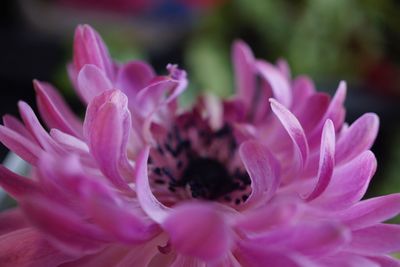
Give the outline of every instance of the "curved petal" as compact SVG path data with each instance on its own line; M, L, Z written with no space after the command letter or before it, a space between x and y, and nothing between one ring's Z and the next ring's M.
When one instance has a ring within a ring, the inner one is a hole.
M8 210L0 212L0 236L29 226L29 225L21 210L18 208L13 208Z
M49 128L56 128L67 133L80 137L82 136L82 123L69 108L62 98L54 88L49 84L35 80L34 81L34 86L36 93L37 104L42 118L43 118Z
M352 240L346 249L350 251L355 252L366 255L377 255L398 252L400 251L400 225L388 224L379 224L373 226L354 231L352 235Z
M323 129L321 145L320 154L319 166L317 178L317 182L313 190L305 199L308 201L314 199L323 193L329 184L334 170L335 160L335 133L334 126L331 120L327 120Z
M36 165L38 161L38 156L43 152L42 148L37 145L35 141L35 143L20 134L1 125L0 126L0 141L8 148L23 159L32 165Z
M246 141L239 147L239 153L243 163L251 179L251 186L252 190L248 199L244 205L247 206L255 205L261 201L267 201L272 198L280 183L280 168L279 164L268 149L268 148L255 141Z
M293 81L292 90L293 98L292 109L295 110L304 103L305 103L308 98L315 94L315 87L314 83L309 77L305 76L299 76Z
M272 97L274 98L288 108L291 106L292 100L292 94L291 89L289 83L285 78L281 72L274 66L266 62L258 60L256 63L256 68L261 77L269 86L272 92Z
M93 98L108 90L113 89L113 86L111 82L101 70L96 66L91 64L87 64L82 67L78 74L77 79L77 84L80 96L87 102L85 103L90 103Z
M88 25L79 25L76 29L74 39L74 47L73 60L75 69L79 72L82 67L87 64L92 64L98 67L102 71L106 74L109 79L113 80L115 75L114 70L114 66L107 49L106 46L98 33L92 28Z
M149 147L146 147L141 151L136 160L135 170L136 184L136 190L138 199L142 208L151 219L158 223L162 223L168 215L170 209L165 206L156 199L151 190L148 179L148 172L147 165L149 154Z
M3 123L5 127L17 133L27 139L31 141L34 141L34 139L30 132L28 131L22 122L15 117L7 114L3 116Z
M396 215L400 214L400 194L394 194L378 197L377 197L359 202L353 206L341 212L335 214L335 218L342 220L344 223L353 229L358 229L368 227L380 222L382 222L396 216Z
M296 168L301 169L305 166L308 157L309 149L306 136L302 127L296 117L286 108L281 104L274 99L270 99L272 111L273 111L289 135L294 145L295 153L295 158L298 162Z
M37 185L34 181L24 177L12 172L0 164L0 186L6 191L13 197L17 199L25 196L39 191L39 187Z
M335 169L332 179L325 191L322 195L313 200L313 203L321 207L332 210L339 210L350 206L354 203L360 200L365 193L372 177L375 172L377 163L374 154L370 151L366 151L361 154L350 162Z
M129 100L134 99L138 92L142 89L146 87L155 76L155 73L151 66L144 62L138 61L133 61L125 64L119 68L115 85L116 88L121 90L127 95ZM135 103L130 101L130 104Z
M365 257L361 256L351 253L338 253L333 255L332 256L323 258L318 261L319 263L323 264L324 267L339 267L337 266L344 267L383 267L374 261Z
M400 267L400 260L389 256L377 256L373 257L369 257L370 259L379 264L380 267Z
M118 187L125 190L131 190L127 184L126 179L132 177L133 169L128 160L127 155L127 144L131 129L131 120L130 113L127 107L127 98L120 90L110 90L94 98L88 108L84 123L84 133L87 138L90 151L93 156L96 160L102 172Z
M162 224L162 226L169 236L172 246L181 254L201 259L205 261L212 261L217 260L227 255L233 242L232 238L233 234L222 213L212 205L205 203L187 203L173 209Z
M352 159L359 154L366 150L370 149L377 135L378 131L379 123L379 119L377 115L372 113L367 113L355 121L339 139L337 143L336 152L336 160L337 164L343 163L348 161Z
M9 233L9 234L0 236L0 261L2 267L13 267L17 266L21 267L38 266L48 267L53 266L58 266L63 263L70 261L76 258L76 257L68 255L56 249L45 240L42 235L32 228L25 228L20 230Z
M242 100L246 107L249 108L253 100L256 88L255 59L251 50L244 42L239 40L234 42L232 50L232 58L234 69L234 76L236 79L236 93L239 99Z

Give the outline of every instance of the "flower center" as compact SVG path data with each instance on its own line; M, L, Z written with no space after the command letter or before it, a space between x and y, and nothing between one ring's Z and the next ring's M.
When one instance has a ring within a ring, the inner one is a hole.
M157 139L158 144L150 153L149 173L153 192L159 200L168 205L173 205L179 201L192 198L205 200L226 202L230 205L237 205L246 201L251 190L250 185L251 181L241 162L237 152L237 144L231 126L226 124L220 130L212 130L204 120L195 116L189 116L185 119L179 120L177 124L168 132L160 135Z

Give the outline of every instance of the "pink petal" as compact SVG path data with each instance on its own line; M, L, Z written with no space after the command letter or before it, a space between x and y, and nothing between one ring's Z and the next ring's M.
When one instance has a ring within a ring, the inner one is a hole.
M89 253L93 253L103 248L108 239L102 231L93 225L91 225L63 205L57 203L49 198L41 196L33 196L25 199L21 204L21 205L27 216L34 226L46 234L47 238L65 252L75 255L80 255Z
M19 208L13 208L8 210L0 212L0 236L4 235L4 234L24 228L29 226L27 221L24 216L24 215Z
M29 105L24 102L20 101L18 104L20 113L23 121L26 127L36 140L41 147L46 151L51 152L60 153L62 150L60 146L52 139L42 126L39 121L35 114Z
M338 253L329 257L325 257L320 260L319 263L320 263L325 267L339 267L337 266L344 267L378 267L382 266L373 261L365 257L349 253Z
M38 160L38 156L44 151L35 143L20 134L9 129L1 125L0 126L0 141L8 148L23 159L34 166Z
M240 246L240 248L236 254L239 260L242 264L242 266L261 267L271 266L282 267L320 267L301 255L291 251L272 249L266 248L257 244L253 243Z
M5 166L0 165L0 184L2 188L10 194L14 198L18 199L26 195L34 193L39 191L39 187L37 185L34 181L24 177L12 172L4 167Z
M369 257L370 259L379 264L380 267L400 267L400 260L398 259L393 258L388 256L377 256L373 257Z
M141 89L145 88L155 76L154 69L153 71L152 67L145 63L140 61L133 61L127 63L120 67L118 71L117 77L115 85L116 88L121 90L127 95L129 100L133 99Z
M276 67L266 62L262 61L257 61L256 66L257 70L261 77L269 86L272 93L272 97L281 103L286 107L290 108L292 101L292 95L290 86L287 80L279 71Z
M396 216L400 213L400 194L393 194L391 195L377 197L359 202L353 206L346 210L335 215L335 217L343 221L347 225L353 229L358 229L368 227L380 222L382 222Z
M276 66L284 76L287 80L291 79L291 72L290 67L287 61L281 58L277 60L276 65Z
M337 90L333 98L325 116L324 120L329 119L331 119L334 125L336 130L340 129L344 121L345 115L345 110L343 106L346 95L347 87L346 83L343 81L341 81Z
M19 134L25 138L31 141L34 141L34 139L30 132L26 129L22 122L21 122L16 118L14 116L8 115L4 115L3 118L3 122L5 127Z
M369 113L364 115L355 121L339 139L337 143L336 163L340 164L350 160L359 154L366 150L370 149L377 135L378 131L379 123L379 119L376 114Z
M149 154L149 147L146 147L136 158L135 172L136 182L136 190L138 199L142 208L149 217L158 223L162 223L168 215L170 209L165 206L156 199L151 190L148 179L148 172L147 165Z
M47 242L37 231L32 228L25 228L20 230L9 233L9 234L0 236L0 261L2 267L34 267L32 266L49 267L58 266L63 263L73 260L76 257L69 256L56 249Z
M224 257L228 252L232 244L232 234L226 220L219 210L215 206L204 203L187 203L173 209L162 224L162 226L169 235L171 244L178 252L188 256L195 257L207 261L213 261Z
M385 253L392 253L400 251L400 225L388 224L378 224L373 226L354 231L352 233L352 240L346 249L350 251L360 253L366 255L377 255Z
M313 82L309 77L305 76L298 76L293 82L293 100L292 106L293 110L297 109L297 108L305 103L308 98L315 94L315 87Z
M109 79L98 67L94 65L88 64L89 65L84 65L78 75L77 80L78 87L80 96L87 102L85 103L90 103L93 98L108 90L113 89L113 85Z
M56 128L67 133L77 136L82 136L82 123L69 108L62 98L54 88L49 84L41 82L35 80L34 83L36 94L37 103L41 116L45 121L50 128Z
M127 145L131 128L131 120L130 113L127 107L127 98L120 90L110 90L94 98L88 108L84 123L84 133L88 140L88 143L91 153L98 163L101 170L110 180L113 183L120 188L131 191L124 177L131 177L133 173L132 167L128 161L127 154Z
M302 169L305 165L307 161L309 150L306 136L302 127L296 117L286 108L281 104L274 99L270 99L271 105L272 110L280 121L285 129L289 135L294 145L295 153L295 158L298 162L295 168Z
M317 205L332 210L339 210L350 206L354 203L360 200L366 191L371 178L375 172L377 163L374 154L370 151L365 151L357 157L347 164L335 169L333 176L330 183L324 193L312 201Z
M178 254L176 258L172 264L168 265L170 267L204 267L206 266L204 262L195 258L191 257L187 257Z
M323 193L329 184L333 173L335 162L335 133L334 126L331 120L327 120L324 127L322 135L320 155L319 166L317 178L317 182L313 190L306 198L307 201L309 201L316 198Z
M76 28L74 40L74 55L73 59L75 68L78 72L84 65L88 64L92 64L98 67L110 80L114 79L114 66L107 49L103 41L98 33L92 28L88 25L81 25Z
M92 200L90 206L90 213L93 217L94 221L106 231L111 234L120 242L131 244L137 244L148 240L155 236L159 231L159 230L156 224L152 223L142 215L138 214L139 207L135 207L130 205L122 206L118 206L107 201Z
M84 154L89 153L89 148L86 143L79 139L73 136L63 132L57 129L52 129L50 132L50 136L57 142L65 148L69 148L72 150L71 151L83 153Z
M245 103L246 108L250 108L251 103L252 103L256 88L255 83L255 59L251 50L243 41L235 41L233 45L232 52L232 58L234 67L234 71L236 79L236 93L241 100Z
M255 205L261 201L265 202L272 198L280 183L280 167L277 161L268 149L268 148L255 141L247 141L240 146L239 153L243 163L251 179L251 185L252 191L245 205L250 206Z
M267 232L263 236L259 236L251 241L261 246L271 247L277 249L295 251L304 255L315 256L320 256L338 251L351 240L351 234L349 230L338 223L331 221L319 221L314 222L304 222L291 226L278 228L273 231Z

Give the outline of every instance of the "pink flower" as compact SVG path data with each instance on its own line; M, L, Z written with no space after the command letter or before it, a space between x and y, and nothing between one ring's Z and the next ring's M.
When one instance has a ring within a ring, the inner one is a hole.
M102 40L94 30L87 26L80 26L76 31L73 62L69 67L72 82L87 108L83 122L71 111L54 88L46 83L34 81L39 112L50 129L49 133L43 128L31 108L23 102L19 103L22 122L7 114L0 129L0 141L32 166L30 177L22 177L0 166L0 185L19 202L19 208L2 213L0 221L0 266L278 266L400 266L400 261L389 255L400 250L400 226L382 223L400 212L400 193L361 201L376 168L376 160L370 148L377 134L378 118L373 114L366 114L350 125L344 124L345 112L343 105L347 85L342 81L334 97L316 92L312 80L302 76L292 80L288 66L282 60L275 65L254 58L249 48L240 41L233 45L233 61L237 87L235 96L223 102L212 96L202 96L191 110L179 108L177 98L187 85L186 73L170 64L167 76L157 76L149 65L136 60L122 65L112 61Z

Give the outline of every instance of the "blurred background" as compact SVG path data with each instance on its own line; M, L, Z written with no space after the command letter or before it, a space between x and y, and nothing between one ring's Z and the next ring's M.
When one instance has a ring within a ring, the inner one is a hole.
M376 112L381 118L380 133L373 149L378 158L379 166L368 196L400 191L400 15L400 0L284 0L280 1L266 0L2 0L0 6L0 49L1 113L17 114L17 100L22 99L34 106L32 79L50 81L58 87L76 110L83 112L83 108L72 92L66 73L65 65L70 60L74 28L81 23L89 23L99 31L105 40L113 57L121 61L136 58L147 60L162 74L167 63L176 63L189 71L190 87L184 97L184 102L189 103L201 90L208 90L222 96L229 96L233 91L232 67L230 60L230 49L233 40L240 38L247 42L253 49L256 56L274 62L279 58L287 59L294 75L306 74L315 79L318 89L333 94L340 80L347 80L349 87L347 102L347 121L351 122L365 112ZM0 161L5 158L7 150L1 146Z

